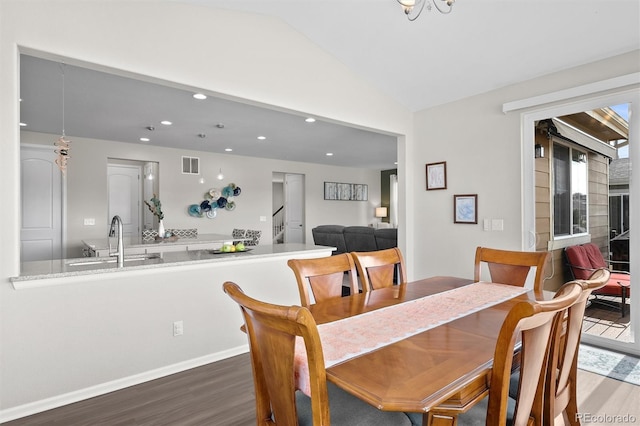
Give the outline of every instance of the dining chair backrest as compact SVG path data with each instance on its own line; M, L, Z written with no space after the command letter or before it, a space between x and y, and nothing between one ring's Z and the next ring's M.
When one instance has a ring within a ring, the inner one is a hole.
M582 289L580 284L573 282L562 287L557 293L554 299L546 301L522 301L513 306L507 315L498 335L490 381L488 406L486 416L486 425L505 425L507 421L507 410L511 372L515 345L519 335L521 336L520 384L525 383L524 387L519 384L516 396L516 406L512 425L541 424L540 411L541 397L544 387L544 380L549 362L548 356L552 334L557 328L558 322L581 295Z
M488 267L491 282L518 286L524 286L532 266L536 268L533 286L536 296L542 296L543 292L544 271L550 253L546 251L539 251L529 252L502 250L483 247L477 247L476 252L474 270L474 281L481 281L481 274L482 264L486 263Z
M358 294L358 289L356 271L354 262L351 256L347 253L343 253L327 257L306 259L292 259L288 260L287 264L293 271L295 275L300 295L302 306L308 307L312 304L309 292L310 288L315 302L317 302L335 297L341 297L345 277L348 283L351 294ZM362 291L367 291L366 287Z
M398 274L397 280L398 284L407 282L407 274L403 256L399 248L396 247L388 249L368 252L351 252L360 278L361 288L373 290L392 286L396 277L396 270Z
M544 393L544 424L553 425L555 418L562 413L566 424L579 425L576 394L577 386L577 360L584 314L588 299L592 292L602 287L609 281L610 271L605 268L597 269L587 280L576 281L582 286L582 292L579 298L569 309L552 341L549 364Z
M296 405L294 371L295 336L301 336L306 348L308 360L311 396L311 408L314 425L330 425L329 407L324 360L316 323L308 309L297 306L280 306L259 301L246 295L236 283L225 282L223 286L225 292L240 306L245 322L246 330L248 334L255 390L257 425L281 425L286 426L298 424L298 415Z

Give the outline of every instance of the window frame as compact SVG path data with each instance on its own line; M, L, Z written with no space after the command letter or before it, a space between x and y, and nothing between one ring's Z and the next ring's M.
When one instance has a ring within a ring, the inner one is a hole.
M554 137L551 140L551 186L550 190L552 215L551 241L556 241L582 237L590 235L590 219L589 215L590 211L589 204L590 199L589 188L589 151L585 148L558 138ZM556 235L556 177L556 169L555 165L556 149L558 145L569 149L569 180L570 193L573 194L574 182L573 179L573 160L574 150L585 155L585 170L586 198L585 202L586 210L585 214L586 218L586 228L584 232L574 232L574 221L573 217L574 205L573 195L569 196L569 213L570 219L569 234Z

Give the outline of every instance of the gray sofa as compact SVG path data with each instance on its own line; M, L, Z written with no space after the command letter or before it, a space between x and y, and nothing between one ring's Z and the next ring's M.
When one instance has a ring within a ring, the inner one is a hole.
M312 229L312 233L315 245L332 246L337 248L332 254L337 254L355 251L372 251L390 248L397 247L397 229L391 228L376 229L371 227L363 226L320 225Z

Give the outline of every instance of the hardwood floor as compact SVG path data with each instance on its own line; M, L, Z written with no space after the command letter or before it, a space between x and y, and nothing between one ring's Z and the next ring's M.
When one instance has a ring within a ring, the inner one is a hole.
M97 397L5 423L6 426L40 425L55 426L132 426L145 425L198 426L255 425L255 411L253 385L249 355L245 354L203 366Z
M5 423L6 426L144 426L168 425L175 426L255 426L255 411L250 361L247 353L232 358L73 404ZM635 420L627 424L640 424L640 387L591 373L579 370L578 404L582 414L591 416L588 421L581 421L586 425L612 424L610 416L634 416Z

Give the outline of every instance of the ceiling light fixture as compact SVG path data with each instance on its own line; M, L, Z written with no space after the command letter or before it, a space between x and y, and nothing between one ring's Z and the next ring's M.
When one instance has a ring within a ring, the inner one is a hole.
M312 123L316 121L316 119L312 117L309 117L305 119L305 122L310 123Z
M225 151L227 152L231 152L234 150L231 148L225 148Z
M329 152L325 154L327 155L325 156L331 156L335 155L331 152Z
M266 140L266 137L264 136L258 136L257 139L260 140Z
M447 14L451 12L455 0L396 0L401 6L408 19L412 22L419 17L425 7L430 11L432 10L432 3L438 11L443 14Z
M26 127L28 125L25 123L21 122L18 124L22 127Z
M150 139L145 137L141 137L139 140L143 142L149 142L150 140Z
M220 167L219 174L217 175L217 179L219 180L223 180L224 178L224 176Z
M207 99L207 96L201 93L195 93L194 95L193 93L193 98L197 99L198 100L202 100Z
M168 126L172 125L172 122L167 120L164 120L160 122L162 124Z

